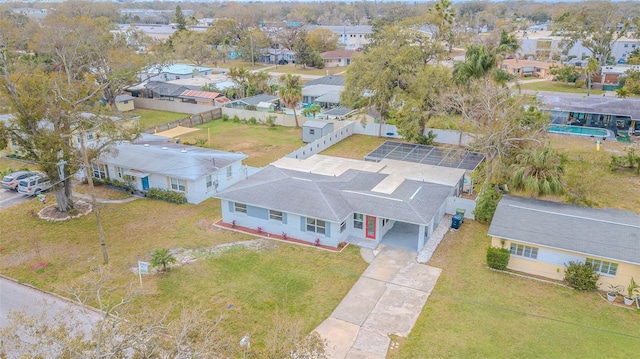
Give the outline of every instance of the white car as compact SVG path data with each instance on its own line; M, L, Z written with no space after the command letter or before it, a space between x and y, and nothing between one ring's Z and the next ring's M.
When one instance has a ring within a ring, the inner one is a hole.
M51 187L51 183L49 179L46 175L41 174L39 175L35 175L24 179L19 182L18 188L18 192L26 195L31 196L37 195L47 190Z
M37 173L24 170L20 170L22 171L17 171L9 174L3 177L1 183L1 187L5 189L12 190L17 190L20 181L26 178L36 175Z

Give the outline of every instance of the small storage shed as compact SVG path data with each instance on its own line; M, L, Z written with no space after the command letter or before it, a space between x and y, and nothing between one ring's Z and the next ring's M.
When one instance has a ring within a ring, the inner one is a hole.
M321 138L322 137L333 132L333 123L321 121L309 120L304 123L302 127L302 142L309 143Z
M115 100L115 104L118 111L123 112L134 110L134 97L130 95L120 95L116 96Z

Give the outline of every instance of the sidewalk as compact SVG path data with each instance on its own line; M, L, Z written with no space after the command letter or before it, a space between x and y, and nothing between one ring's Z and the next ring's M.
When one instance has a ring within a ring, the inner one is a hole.
M412 329L441 273L441 269L416 263L416 253L404 249L380 245L377 250L362 249L362 257L371 261L369 266L328 319L319 325L316 330L321 337L327 340L327 357L333 359L360 358L385 359L391 340L389 334L407 337Z

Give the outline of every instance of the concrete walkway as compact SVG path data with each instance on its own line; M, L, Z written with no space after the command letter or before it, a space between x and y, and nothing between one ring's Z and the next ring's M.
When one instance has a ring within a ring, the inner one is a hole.
M393 334L404 337L408 336L439 277L441 269L416 263L416 253L400 248L379 245L376 250L362 249L363 258L371 261L369 266L328 319L327 319L316 328L317 333L328 342L327 357L333 359L359 358L376 359L385 359L391 340L389 335Z

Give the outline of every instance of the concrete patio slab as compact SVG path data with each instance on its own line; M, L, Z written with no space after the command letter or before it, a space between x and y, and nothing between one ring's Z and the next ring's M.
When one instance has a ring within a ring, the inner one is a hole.
M361 277L355 284L343 300L334 311L331 317L361 326L362 325L387 289L386 283L381 281L364 277Z

